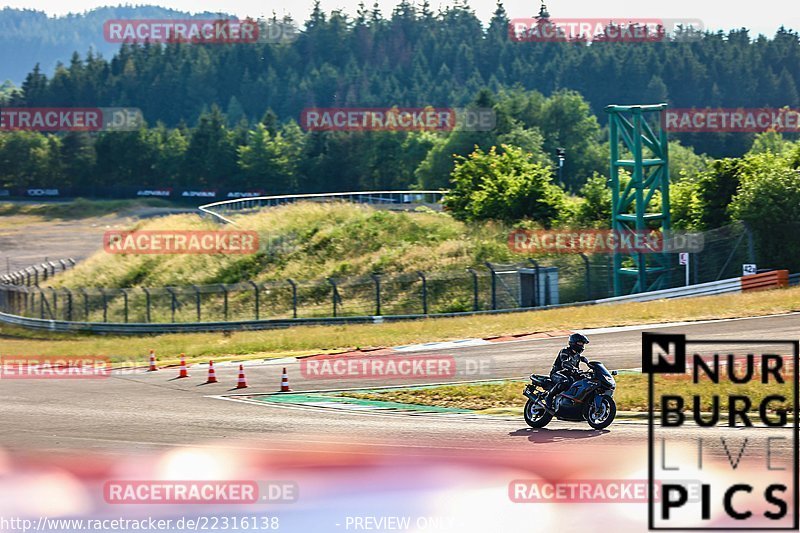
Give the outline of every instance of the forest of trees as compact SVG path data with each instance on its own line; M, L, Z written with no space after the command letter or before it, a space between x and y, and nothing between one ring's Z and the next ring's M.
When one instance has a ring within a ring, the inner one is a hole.
M354 19L339 11L324 13L317 4L295 40L281 44L195 45L190 44L122 46L110 60L88 51L76 51L66 65L59 65L51 77L33 65L19 92L5 100L11 105L131 106L141 108L149 124L161 122L170 127L197 124L201 114L217 104L232 126L243 118L253 124L271 110L281 122L298 118L303 107L464 106L482 89L498 90L517 86L549 95L564 88L579 91L603 125L602 108L607 104L668 102L674 107L800 106L800 45L797 32L781 28L772 38L751 36L746 29L688 37L679 33L668 42L634 43L561 43L517 42L509 37L509 17L501 3L485 27L466 4L460 2L434 13L426 0L419 7L402 0L388 16L362 5ZM743 154L753 140L745 135L680 135L681 142L716 157Z
M296 40L280 44L202 45L123 45L109 61L91 52L83 57L76 52L49 77L36 65L19 88L11 84L0 85L0 106L139 107L147 123L137 131L88 133L0 132L0 190L29 187L95 188L114 187L183 187L280 193L415 188L453 188L449 206L454 215L465 220L498 219L508 222L525 218L542 225L607 225L611 202L607 185L609 150L604 105L666 102L674 107L800 107L800 41L797 32L781 29L771 38L750 36L747 30L677 36L667 42L635 43L520 43L509 38L507 14L501 4L485 28L466 4L458 3L434 14L426 1L417 7L404 0L388 16L362 6L354 20L337 11L325 14L317 4ZM773 225L780 223L788 236L800 225L800 145L795 134L766 133L673 133L670 144L673 216L676 228L707 229L738 221L748 222L780 254L788 253ZM496 127L490 131L394 132L304 131L297 123L304 107L393 107L489 107L496 113ZM567 152L563 172L556 172L556 149Z
M20 131L0 133L0 188L53 187L86 189L116 187L143 188L192 187L282 194L286 193L419 188L433 189L448 188L455 163L453 155L468 155L477 148L484 150L505 145L521 148L537 162L554 171L557 147L567 151L560 186L574 194L594 175L607 174L609 147L598 121L583 98L573 91L559 91L546 98L539 92L516 89L495 94L483 89L469 105L494 109L498 125L489 131L416 132L371 131L367 132L304 132L293 119L282 123L270 112L253 125L243 119L231 126L217 106L202 114L196 126L170 128L161 124L128 132L70 132L63 134ZM677 177L683 170L693 175L705 168L708 159L673 141L671 149L672 172Z
M483 150L503 144L518 146L552 166L557 146L568 151L561 185L576 193L593 174L606 172L608 152L603 107L610 103L666 102L675 107L706 106L799 106L800 43L796 32L782 29L772 38L752 38L745 29L651 43L558 43L516 42L508 36L508 17L501 3L485 28L466 4L458 3L434 14L426 1L417 7L404 0L387 16L362 6L354 20L340 12L324 13L317 4L296 40L280 44L123 45L109 61L91 51L82 58L77 52L50 77L34 66L19 89L7 84L0 88L0 106L128 106L141 108L149 127L134 132L45 134L34 132L0 132L0 185L7 188L33 186L92 187L115 185L168 187L176 185L259 190L272 193L406 187L447 188L454 165L453 155L466 156L477 146ZM495 108L498 118L495 131L438 133L424 132L303 132L296 123L305 107L421 107L426 105L448 107L471 105ZM671 136L696 153L715 157L740 156L753 145L753 133L696 133Z

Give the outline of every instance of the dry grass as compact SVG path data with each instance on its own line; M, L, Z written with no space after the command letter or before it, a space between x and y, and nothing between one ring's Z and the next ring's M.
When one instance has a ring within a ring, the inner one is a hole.
M512 408L522 408L528 399L521 392L526 382L452 385L418 389L394 390L365 393L341 393L345 396L373 400L379 400L411 404L477 410ZM719 395L721 411L726 414L728 407L728 395L743 395L749 397L755 410L764 397L771 394L781 394L788 399L792 396L791 383L765 385L757 382L740 385L725 383L715 385L704 379L695 385L691 384L691 377L686 375L672 378L657 377L655 385L656 395L672 394L688 398L698 394L701 398L701 411L709 411L713 395ZM614 397L619 410L644 412L648 410L647 376L640 374L622 374L616 377L617 387ZM781 405L772 402L771 407L782 407L790 410L791 405L787 402Z
M122 213L144 207L168 207L173 204L160 199L108 200L88 200L79 198L69 202L51 202L47 203L25 202L0 202L0 220L7 217L17 216L24 217L32 221L61 220L74 220Z
M419 405L455 408L474 410L483 410L493 408L523 407L527 399L522 394L524 382L505 382L500 383L452 385L418 389L410 389L363 393L353 392L340 393L343 396L371 400L387 401Z

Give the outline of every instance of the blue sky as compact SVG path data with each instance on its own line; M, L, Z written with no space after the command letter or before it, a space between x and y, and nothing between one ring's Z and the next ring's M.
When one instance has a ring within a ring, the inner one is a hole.
M746 27L754 34L763 33L771 36L782 25L800 31L800 9L790 0L727 1L719 0L671 0L667 1L617 0L550 0L548 6L551 16L564 18L595 17L622 18L686 18L702 20L705 27L713 30ZM261 17L270 15L274 10L279 16L288 12L297 20L305 20L313 4L313 0L190 0L163 0L156 2L145 2L192 12L203 11L221 11L243 16ZM0 0L0 6L5 6L43 10L51 15L61 15L71 12L81 12L95 7L117 3L109 0ZM532 16L539 10L539 0L506 0L504 4L511 18ZM353 14L360 0L322 0L322 6L327 11L337 9ZM495 0L467 0L482 20L487 21L495 7ZM385 13L389 13L398 0L379 0L379 4ZM428 0L434 9L451 3L437 0ZM374 0L365 0L366 5L371 6Z

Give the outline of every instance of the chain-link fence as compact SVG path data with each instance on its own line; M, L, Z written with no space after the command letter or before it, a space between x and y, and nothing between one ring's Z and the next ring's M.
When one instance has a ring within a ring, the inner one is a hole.
M0 286L0 308L6 313L42 319L93 322L136 323L177 323L359 316L435 314L489 309L492 302L490 272L473 270L461 272L419 272L411 274L386 275L307 281L287 280L282 282L221 284L149 288L63 288L7 284Z
M776 263L759 251L757 240L744 224L738 223L695 235L702 244L699 251L688 254L689 285L742 276L742 264L758 264L761 270L793 267ZM599 299L615 296L613 258L611 254L561 254L537 258L537 262L557 270L560 303L567 303ZM661 276L660 288L674 288L686 285L686 266L679 264L679 253L668 253L664 273L650 275L649 282L654 282L657 276ZM634 276L620 277L620 294L630 294L636 280ZM656 264L654 253L647 257L648 263ZM627 265L623 260L623 266L634 266L632 261Z
M460 271L417 272L319 280L293 280L150 288L54 288L45 286L48 279L61 269L72 265L67 261L21 270L17 276L4 276L0 288L0 309L7 313L41 319L94 322L135 323L182 323L304 318L396 315L433 315L445 313L537 307L599 299L615 295L613 263L611 254L559 254L533 257L522 262L506 264L489 263ZM741 276L743 263L758 263L761 254L752 233L741 223L703 233L703 250L689 255L689 283L694 284ZM680 287L686 284L685 270L676 254L670 254L660 288ZM764 266L781 268L764 258ZM631 284L622 288L629 293Z

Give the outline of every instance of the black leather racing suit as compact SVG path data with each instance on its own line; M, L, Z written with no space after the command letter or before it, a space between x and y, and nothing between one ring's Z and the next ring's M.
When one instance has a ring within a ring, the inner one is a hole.
M552 407L553 401L557 395L569 388L576 378L579 371L579 365L581 361L581 355L568 346L560 350L555 360L549 376L554 383L552 388L548 393L546 400L548 407Z

